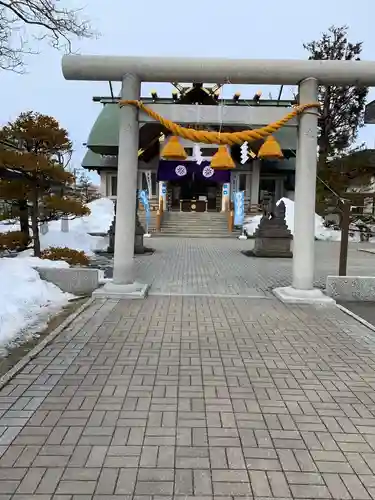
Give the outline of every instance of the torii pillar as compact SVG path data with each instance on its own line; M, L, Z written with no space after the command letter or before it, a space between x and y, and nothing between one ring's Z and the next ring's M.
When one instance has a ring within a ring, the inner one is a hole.
M107 81L122 81L122 99L139 99L141 81L159 82L186 81L240 84L268 84L299 85L300 104L316 102L318 84L373 86L375 82L375 62L361 61L239 60L196 58L77 56L63 56L62 66L64 77L68 80ZM296 164L295 209L295 229L293 249L293 271L292 286L274 289L274 294L284 302L305 303L330 303L335 302L313 286L315 265L315 209L317 154L317 110L308 110L300 117L298 129L298 142ZM97 296L112 298L140 298L146 296L148 285L135 282L133 258L135 217L134 210L137 184L138 118L137 110L130 106L126 106L121 109L119 140L118 184L114 270L114 280L96 292Z
M317 155L318 113L318 109L311 109L302 114L299 118L296 159L295 184L293 259L292 286L288 287L282 287L274 289L274 294L284 302L333 302L333 300L314 287L315 255L315 215L316 193ZM310 77L303 80L299 85L299 105L317 102L318 80Z

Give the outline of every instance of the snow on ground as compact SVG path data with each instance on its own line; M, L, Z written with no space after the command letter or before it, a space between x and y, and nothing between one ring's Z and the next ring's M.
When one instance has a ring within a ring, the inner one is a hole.
M72 295L63 292L53 284L42 280L34 267L40 265L51 267L69 267L66 262L48 261L26 256L22 258L0 258L0 269L1 283L0 292L0 349L19 339L25 340L33 333L44 328L47 319L67 304Z
M331 229L324 226L324 218L316 214L315 215L315 236L318 240L329 241L341 241L341 232L336 230ZM283 198L277 202L277 206L282 201L284 202L286 210L285 216L287 225L292 234L294 235L294 210L295 206L294 201L287 198ZM262 215L255 215L257 216L252 216L245 219L244 229L247 231L248 235L253 235L260 222ZM355 236L350 238L350 241L354 242L359 241L359 234L355 232Z
M40 267L49 268L68 268L70 267L68 263L64 261L56 261L44 259L39 258L32 255L33 251L32 250L28 250L18 254L16 258L18 259L22 259L23 263L28 266L32 268ZM2 262L6 259L0 259L0 262ZM14 260L14 258L11 259Z
M41 250L45 249L51 246L58 247L66 247L77 250L84 251L88 256L93 255L93 251L106 249L108 245L108 238L100 236L92 236L88 233L107 233L114 218L114 205L111 199L105 198L101 198L88 204L91 213L87 216L74 219L69 221L69 232L61 232L61 221L51 221L48 225L48 232L45 234L40 234ZM10 224L5 221L0 224L0 232L5 232L19 230L19 224Z
M40 279L39 274L34 268L38 266L43 267L70 267L66 262L43 260L32 256L32 249L21 253L15 258L0 258L0 274L1 278L0 299L0 351L6 346L16 341L26 340L30 334L43 329L48 318L65 306L73 296L63 292L56 286ZM102 198L88 204L91 212L89 216L79 218L69 221L69 232L61 232L61 221L53 221L48 224L49 230L46 234L40 234L41 248L44 249L50 246L70 248L83 251L88 255L92 255L94 250L107 248L108 244L108 237L92 236L87 233L107 233L114 218L114 205L110 199ZM19 230L19 224L8 224L4 220L0 225L0 232Z

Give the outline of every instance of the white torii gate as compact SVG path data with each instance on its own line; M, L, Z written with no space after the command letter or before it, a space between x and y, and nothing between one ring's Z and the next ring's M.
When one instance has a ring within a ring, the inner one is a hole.
M299 85L299 105L317 102L317 84L375 86L375 62L362 61L268 60L242 60L195 58L92 56L69 55L62 58L62 69L65 79L91 81L122 81L121 98L127 100L139 100L141 82L149 81L154 82L186 81L211 83ZM274 289L275 295L285 302L322 303L333 301L313 286L315 262L314 256L316 175L317 163L317 126L318 112L310 109L300 116L298 126L298 142L296 160L295 206L292 286ZM97 296L112 298L141 298L147 294L148 285L135 282L133 253L134 249L135 215L134 209L136 201L139 126L137 109L131 106L121 107L119 138L116 231L113 280L96 292Z

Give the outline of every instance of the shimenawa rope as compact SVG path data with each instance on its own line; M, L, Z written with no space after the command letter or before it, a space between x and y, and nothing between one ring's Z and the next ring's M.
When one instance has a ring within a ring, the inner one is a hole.
M222 132L202 130L197 130L190 128L183 127L174 122L163 117L148 107L138 100L121 100L119 103L120 107L127 105L133 106L146 113L170 131L173 135L195 142L209 144L229 145L232 146L236 144L242 145L245 142L250 142L256 140L264 139L281 128L292 119L310 109L320 107L320 103L311 103L297 106L290 112L281 119L258 129L238 131L234 132Z

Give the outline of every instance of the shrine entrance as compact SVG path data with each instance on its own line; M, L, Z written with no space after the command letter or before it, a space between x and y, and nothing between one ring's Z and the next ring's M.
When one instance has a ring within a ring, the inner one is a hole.
M199 179L193 173L187 176L182 180L169 181L168 186L168 191L170 194L170 209L176 211L194 211L198 212L213 211L217 211L217 197L220 192L221 194L222 185L217 182Z
M169 210L185 212L196 212L221 211L221 196L223 184L230 182L230 171L226 170L215 170L210 167L210 163L206 161L199 164L193 161L168 161L160 160L157 175L157 180L167 182L168 204Z

